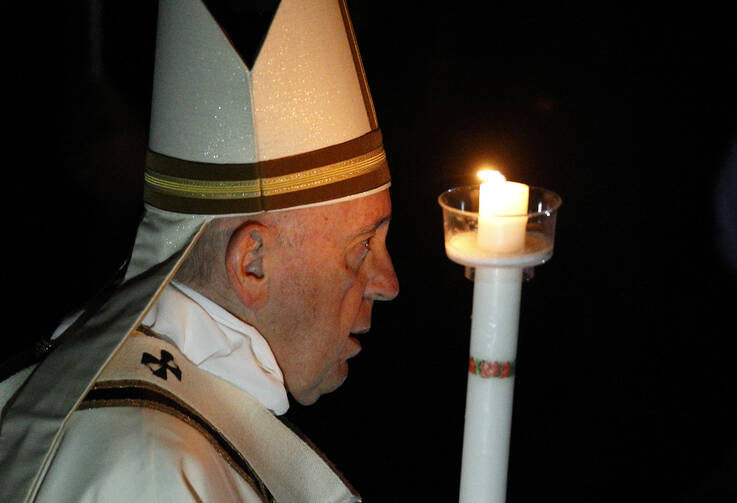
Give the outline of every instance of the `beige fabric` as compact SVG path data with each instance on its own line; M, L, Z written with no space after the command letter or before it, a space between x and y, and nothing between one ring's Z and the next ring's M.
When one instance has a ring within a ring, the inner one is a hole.
M351 43L341 11L341 2L332 0L282 0L254 66L252 74L254 127L256 134L256 147L259 159L273 159L311 151L357 138L373 130L368 117L375 112L367 109L361 90L363 75L359 75L351 52Z
M354 502L360 500L322 458L251 396L225 381L199 369L185 358L174 346L155 338L133 333L104 370L95 387L115 387L135 380L164 390L173 397L195 409L241 453L279 502ZM176 448L178 440L192 435L177 425L171 433L175 438L162 443L159 462L171 465L163 469L162 476L170 470L175 492L180 489L181 475L179 466L186 460L190 469L205 488L221 479L234 476L222 467L223 461L216 465L204 462L188 447L183 447L181 453L167 452ZM59 449L49 463L41 482L39 495L49 494L45 487L47 480L55 485L56 476L55 459L61 456L75 458L66 452L70 449L80 449L66 442L69 434L78 437L95 422L109 417L109 413L93 409L75 412L64 432ZM181 382L170 371L166 380L154 374L150 368L141 363L142 354L147 353L159 357L162 349L174 355L174 362L181 371ZM124 428L134 428L142 420L141 413L125 412ZM153 422L167 428L171 426L170 420L156 417L150 418L151 413L145 413ZM204 457L211 456L211 451L197 447ZM229 488L240 486L229 483ZM142 430L150 431L150 425Z

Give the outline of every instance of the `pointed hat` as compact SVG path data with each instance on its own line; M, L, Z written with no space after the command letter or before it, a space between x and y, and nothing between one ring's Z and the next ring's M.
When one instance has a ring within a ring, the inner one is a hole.
M241 41L241 26L225 11L224 2L192 0L161 0L159 10L149 146L146 166L144 196L146 203L170 211L199 214L247 213L324 203L371 192L388 185L390 177L377 120L348 12L342 0L282 0L251 66L247 66L249 46Z

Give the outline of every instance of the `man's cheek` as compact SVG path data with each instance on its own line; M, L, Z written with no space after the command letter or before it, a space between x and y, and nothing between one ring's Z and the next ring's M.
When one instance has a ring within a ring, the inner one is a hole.
M358 325L363 329L369 329L371 326L372 308L373 302L369 300L363 300L359 308L359 313L356 320L356 325Z
M341 309L342 309L344 321L346 321L352 324L357 317L361 308L361 305L364 299L363 294L365 290L366 283L363 281L353 281L351 288L348 289L344 295ZM347 316L348 320L344 320Z
M352 277L349 276L342 281L341 286L341 292L344 297L348 295L350 291L354 288L354 286L356 283L356 278Z

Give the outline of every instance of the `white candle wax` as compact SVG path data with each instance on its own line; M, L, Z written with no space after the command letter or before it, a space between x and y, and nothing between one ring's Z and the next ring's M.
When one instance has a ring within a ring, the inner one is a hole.
M474 361L469 370L464 431L460 492L459 503L503 503L505 499L513 404L514 378L514 366L516 357L522 278L522 268L512 268L478 267L475 275L469 363Z
M484 170L478 175L487 181L482 182L480 188L478 232L478 245L484 249L496 253L511 253L523 249L525 244L526 217L529 197L529 187L525 184L514 182L509 182L497 171Z
M508 254L491 254L479 245L476 231L456 233L447 238L445 244L447 256L455 262L470 267L516 267L523 268L536 266L544 263L553 255L553 241L542 233L535 231L526 231L523 250Z

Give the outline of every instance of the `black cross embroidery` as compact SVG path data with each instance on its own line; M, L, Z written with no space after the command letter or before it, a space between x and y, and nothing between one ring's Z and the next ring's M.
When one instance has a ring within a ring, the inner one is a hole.
M182 372L181 371L174 361L173 356L168 352L164 350L161 350L161 359L157 359L151 354L144 352L142 356L141 363L147 366L151 370L153 374L167 381L167 371L171 371L180 382L181 380Z

